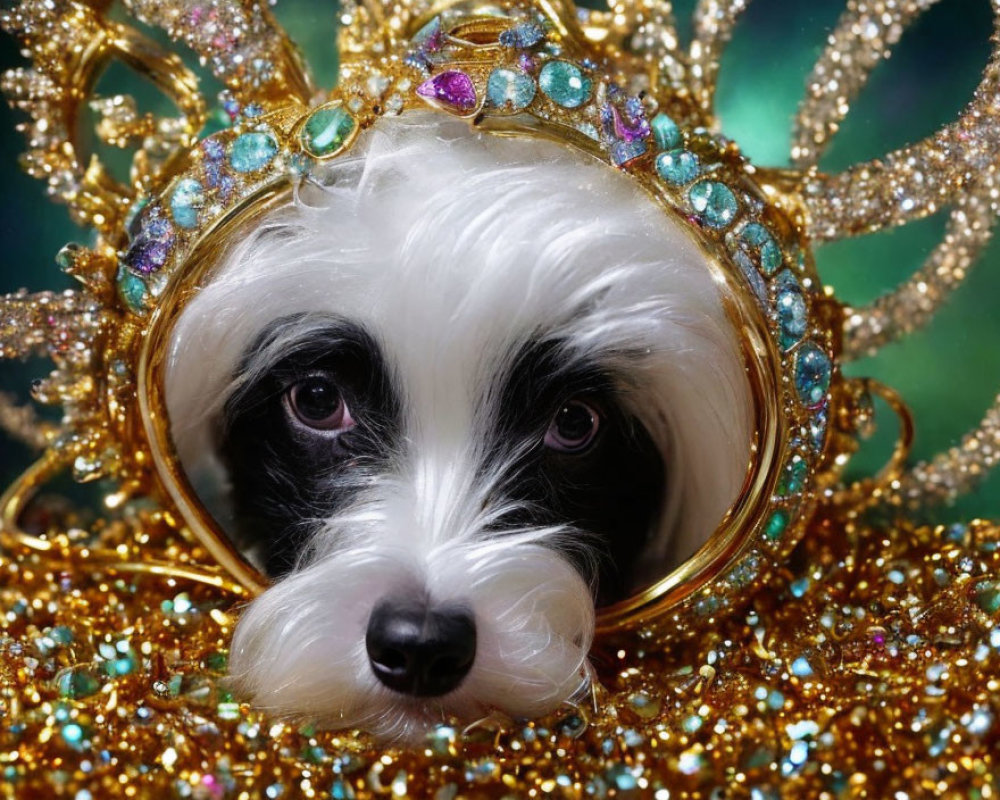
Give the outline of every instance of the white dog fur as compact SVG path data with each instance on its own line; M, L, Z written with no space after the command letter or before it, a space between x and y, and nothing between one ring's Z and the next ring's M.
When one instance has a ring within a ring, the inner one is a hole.
M231 671L235 687L261 708L339 726L361 726L384 736L410 735L450 713L469 719L495 708L518 717L548 712L584 687L595 616L590 586L550 542L575 536L570 528L523 529L498 539L483 532L509 508L498 494L499 467L482 470L481 421L496 401L493 383L525 344L540 337L565 340L569 356L586 354L622 377L624 403L643 423L663 454L671 478L662 523L642 561L641 581L656 577L705 542L739 492L746 472L751 434L751 404L740 347L721 303L720 292L690 231L614 170L555 143L471 132L463 123L424 113L383 120L345 155L324 168L320 183L299 186L294 203L277 210L233 246L173 329L165 393L177 451L186 471L204 488L219 474L215 429L226 401L246 375L233 379L246 349L269 323L298 313L297 335L323 314L347 318L373 333L403 394L404 447L384 474L369 479L350 508L316 524L312 549L293 572L252 602L241 617L232 646ZM457 690L441 698L407 698L380 685L368 665L364 643L367 617L380 598L400 590L423 592L435 601L458 601L472 606L479 635L472 672ZM224 491L216 512L225 517Z

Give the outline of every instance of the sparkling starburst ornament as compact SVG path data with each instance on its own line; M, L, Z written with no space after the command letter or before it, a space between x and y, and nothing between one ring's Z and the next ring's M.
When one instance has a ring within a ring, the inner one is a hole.
M719 132L712 105L720 57L746 2L699 1L691 46L682 49L667 0L636 0L593 11L547 0L361 2L342 7L339 85L321 92L265 4L250 0L125 0L122 15L102 1L27 0L3 15L3 27L22 42L32 66L6 73L3 91L27 116L25 165L94 237L90 246L68 245L57 258L81 288L60 294L13 294L0 299L0 358L51 357L57 369L35 388L35 400L64 410L56 425L0 394L0 424L44 454L0 499L4 548L0 560L0 793L10 796L289 797L422 796L859 796L996 795L1000 740L1000 531L989 525L917 530L904 521L875 527L862 512L887 509L898 521L907 508L967 492L1000 458L1000 400L954 450L907 469L911 419L895 392L872 381L847 379L840 366L920 328L968 273L995 224L1000 160L1000 62L996 51L962 117L925 140L834 175L815 166L863 84L927 1L849 2L810 78L794 131L791 170L754 166ZM757 427L743 491L705 547L668 576L599 614L594 701L533 722L490 717L464 729L441 725L420 749L380 750L362 735L321 732L268 719L227 695L223 678L236 607L265 586L198 501L173 453L162 395L162 366L171 325L210 272L232 231L263 216L384 118L434 108L489 134L552 139L624 173L690 231L731 301L730 315L742 338ZM818 244L912 222L942 209L951 214L944 238L913 278L867 307L848 308L820 284L812 254ZM840 474L871 422L872 395L882 396L901 417L902 440L882 473L848 486ZM39 489L64 470L80 481L107 480L102 522L32 503ZM115 61L150 79L177 107L174 118L141 114L130 96L92 97L97 78ZM197 54L224 86L221 126L184 63L119 18L155 26ZM80 116L89 104L101 142L133 153L127 184L82 147Z

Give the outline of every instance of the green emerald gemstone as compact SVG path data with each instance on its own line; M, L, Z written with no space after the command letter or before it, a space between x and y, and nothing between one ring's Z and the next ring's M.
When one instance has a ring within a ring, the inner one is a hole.
M327 108L321 108L312 113L303 127L301 139L304 148L315 157L327 157L339 151L349 139L357 127L357 120L341 106Z
M235 139L230 146L229 161L232 168L238 173L248 173L257 171L264 168L271 162L278 152L278 143L270 132L257 131L242 134Z
M683 149L675 149L660 154L656 160L656 169L661 178L668 183L674 185L680 185L690 182L699 174L699 163L698 158L695 154Z
M205 657L205 665L207 669L218 672L224 671L227 666L228 659L226 653L214 652Z
M657 147L662 150L670 150L678 147L681 143L682 138L680 128L667 114L660 112L651 121L651 127Z
M539 85L543 93L558 105L567 108L576 108L584 104L591 98L592 82L576 64L558 59L545 64L539 76Z
M773 541L779 540L787 528L790 521L789 513L783 509L777 509L772 513L765 526L765 535L768 540Z
M985 581L977 585L976 592L976 602L982 610L990 614L1000 611L1000 586L991 581Z
M147 288L143 280L122 266L117 277L117 287L120 296L130 311L137 315L142 315L147 309Z
M59 676L57 683L61 696L65 698L73 699L87 697L96 693L101 687L101 683L88 669L84 668L75 668L68 670Z
M700 215L707 225L713 228L724 228L732 222L738 210L738 202L734 194L725 184L715 181L706 180L695 184L688 192L688 198L696 212Z

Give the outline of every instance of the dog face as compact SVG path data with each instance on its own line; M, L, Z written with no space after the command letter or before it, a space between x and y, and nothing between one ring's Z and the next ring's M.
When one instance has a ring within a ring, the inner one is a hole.
M234 245L183 312L172 333L165 390L177 454L201 497L245 555L275 582L245 610L236 631L230 660L234 685L261 707L390 736L411 734L449 713L470 719L495 707L518 717L546 712L585 687L595 606L621 599L691 555L714 530L741 488L749 457L751 405L740 349L710 271L692 236L621 175L554 144L473 134L460 122L415 114L385 121Z

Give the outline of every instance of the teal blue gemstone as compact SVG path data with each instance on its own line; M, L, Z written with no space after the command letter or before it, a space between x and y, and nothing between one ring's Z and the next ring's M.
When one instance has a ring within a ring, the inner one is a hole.
M258 131L242 134L233 141L230 147L229 158L230 164L234 170L240 173L247 173L257 171L264 168L271 162L278 152L278 144L273 135L267 132Z
M638 788L638 783L636 778L625 764L614 764L606 770L606 777L609 783L613 785L619 792L626 792L634 790Z
M567 108L576 108L584 104L591 98L592 82L577 65L566 61L556 60L545 64L539 76L539 85L543 93L558 105Z
M791 669L793 674L799 677L806 677L812 675L814 671L808 660L804 657L799 657L792 662Z
M825 398L830 385L832 374L832 363L830 357L814 343L808 342L801 347L796 354L794 375L796 388L801 401L807 406L812 407L821 404Z
M768 229L758 222L750 222L740 232L739 237L749 248L753 254L757 264L765 274L771 275L782 264L782 253L774 238Z
M119 295L133 314L142 315L146 309L147 288L142 279L123 267L119 271L117 278L117 284Z
M778 318L780 343L783 350L789 350L803 338L808 326L808 312L805 297L797 278L788 270L783 270L776 279L775 307Z
M52 640L58 644L67 644L72 642L74 638L71 630L65 626L56 626L49 630L48 635Z
M506 67L500 67L493 70L488 80L486 90L488 101L495 107L513 111L519 111L529 106L536 94L535 82L530 76L519 70Z
M304 148L314 157L325 157L333 154L342 148L357 127L357 121L348 111L340 106L328 108L321 108L313 112L303 127L301 138Z
M704 721L700 716L694 715L690 715L681 722L681 726L684 731L688 733L695 733L703 726Z
M698 158L694 153L681 149L675 149L660 154L656 160L656 170L663 180L672 185L680 185L690 182L699 174L699 163Z
M287 167L289 174L299 177L305 176L310 171L313 161L310 157L303 153L292 153L287 160Z
M339 777L335 777L330 789L330 797L334 800L353 800L356 796L351 784L343 778Z
M110 676L123 676L131 674L136 669L136 662L133 656L130 654L106 663L106 670Z
M667 114L660 112L651 121L651 126L657 147L662 150L670 150L676 148L681 144L682 138L680 128Z
M706 180L695 184L688 192L688 197L694 209L711 228L724 228L733 221L738 210L738 202L734 194L725 184L715 181Z
M771 541L776 541L780 539L787 528L790 521L790 517L787 511L783 509L777 509L772 513L767 522L764 529L765 537Z
M191 229L198 225L198 214L205 202L204 190L200 182L191 178L185 178L180 181L174 189L170 199L170 208L174 222L182 228Z
M66 271L72 269L80 256L84 254L85 248L75 242L70 242L63 246L56 255L55 262L61 270Z
M61 735L65 742L72 747L79 748L82 744L86 735L84 728L79 724L71 722L61 727Z

